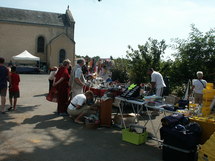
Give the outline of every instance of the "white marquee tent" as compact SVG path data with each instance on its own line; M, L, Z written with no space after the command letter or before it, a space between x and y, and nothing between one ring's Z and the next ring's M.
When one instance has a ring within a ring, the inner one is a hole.
M16 62L16 60L20 61L18 60L27 61L25 60L30 61L40 61L40 58L35 56L31 54L26 50L25 51L17 55L12 57Z

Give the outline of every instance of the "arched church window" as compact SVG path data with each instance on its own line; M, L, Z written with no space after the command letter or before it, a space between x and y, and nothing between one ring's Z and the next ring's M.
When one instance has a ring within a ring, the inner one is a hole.
M40 52L44 53L45 44L45 40L44 37L40 36L39 38L38 36L37 43L37 52Z
M59 63L63 63L64 59L65 61L66 55L66 51L63 49L61 49L59 53Z

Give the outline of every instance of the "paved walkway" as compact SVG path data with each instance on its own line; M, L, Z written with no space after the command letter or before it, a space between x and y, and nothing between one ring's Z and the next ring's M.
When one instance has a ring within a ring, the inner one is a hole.
M54 113L56 110L56 103L51 103L45 100L45 95L48 90L48 75L21 75L21 82L20 86L21 90L21 98L18 99L18 111L7 112L6 114L0 114L0 160L3 161L161 161L162 159L161 150L157 147L155 142L150 141L145 144L138 146L121 141L121 130L114 128L102 128L95 130L86 129L79 125L75 124L67 117L58 116ZM9 108L8 103L9 103L7 99L7 108Z

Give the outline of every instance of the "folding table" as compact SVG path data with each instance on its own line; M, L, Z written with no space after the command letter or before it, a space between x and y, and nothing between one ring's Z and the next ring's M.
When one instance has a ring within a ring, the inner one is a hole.
M148 102L144 101L141 101L131 100L121 97L117 96L119 97L115 97L115 100L118 101L118 106L120 114L122 118L123 127L126 128L126 126L123 117L123 102L130 103L132 107L132 109L136 117L136 118L138 122L138 118L137 116L141 115L141 114L143 111L146 112L147 115L149 119L145 122L144 126L146 126L148 122L150 122L153 132L154 137L155 135L156 140L159 140L157 134L159 130L159 128L161 124L161 121L157 129L155 127L153 123L152 118L150 114L150 110L155 110L160 112L164 114L162 115L166 116L167 111L168 112L172 113L172 111L165 110L164 108L161 107L164 105L164 104L153 106L148 105Z

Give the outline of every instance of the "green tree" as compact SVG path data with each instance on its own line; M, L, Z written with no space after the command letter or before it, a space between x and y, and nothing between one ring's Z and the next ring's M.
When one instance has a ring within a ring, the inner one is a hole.
M118 81L123 83L127 82L128 78L128 72L127 74L128 68L127 70L128 66L127 65L129 60L122 58L116 58L118 59L114 59L114 64L111 70L112 74L112 79L113 81L118 80Z
M133 82L139 84L139 83L149 81L149 77L146 74L148 68L155 68L153 69L158 70L160 69L161 57L164 53L167 46L164 40L160 41L150 38L149 38L147 42L143 45L138 45L138 48L139 49L135 50L130 46L128 46L127 57L129 59L128 64L129 79Z
M205 34L197 29L195 25L191 25L191 31L187 40L180 39L176 39L175 41L176 43L175 47L177 51L177 54L175 54L176 58L173 65L172 64L171 76L175 83L180 84L186 81L187 83L188 79L191 79L196 78L196 72L199 71L203 71L205 79L209 81L214 81L214 77L213 72L215 75L215 68L214 64L215 60L215 30L211 29L207 32Z

